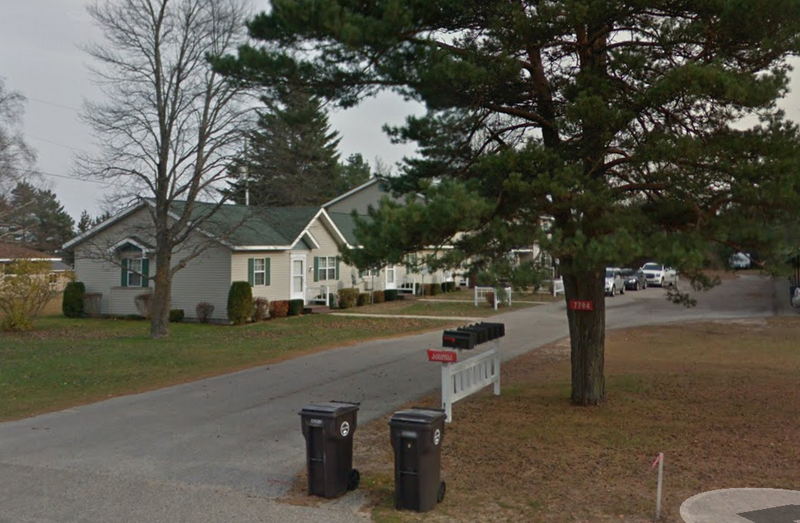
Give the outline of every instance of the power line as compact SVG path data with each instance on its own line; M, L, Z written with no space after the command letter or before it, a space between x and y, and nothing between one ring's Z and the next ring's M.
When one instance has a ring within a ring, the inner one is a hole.
M35 140L40 141L75 151L81 153L86 153L86 151L64 144L60 143L44 138L29 134L26 136Z
M26 97L28 100L48 105L77 112L80 113L81 109L66 105L37 98L30 97Z

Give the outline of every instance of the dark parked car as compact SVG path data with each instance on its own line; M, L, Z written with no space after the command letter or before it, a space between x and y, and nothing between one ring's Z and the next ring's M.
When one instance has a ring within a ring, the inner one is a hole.
M647 280L644 273L640 268L636 270L628 268L620 269L620 271L624 281L625 290L638 290L647 288Z

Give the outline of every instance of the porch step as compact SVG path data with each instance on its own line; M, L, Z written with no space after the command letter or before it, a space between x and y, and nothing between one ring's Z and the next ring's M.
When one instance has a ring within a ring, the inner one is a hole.
M311 304L304 307L303 314L323 314L331 312L331 310L328 306L324 305L316 304Z

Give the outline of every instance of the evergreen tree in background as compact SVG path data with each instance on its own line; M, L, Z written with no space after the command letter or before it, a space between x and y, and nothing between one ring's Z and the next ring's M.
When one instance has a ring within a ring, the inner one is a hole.
M428 113L390 131L394 140L416 142L420 156L407 161L401 176L391 181L396 192L422 195L401 205L387 201L356 232L363 247L346 256L361 267L401 262L403 254L446 242L453 245L441 262L454 264L465 259L485 264L504 258L510 250L537 241L560 262L567 300L590 300L592 311L567 311L571 343L572 401L583 406L601 403L605 397L604 362L605 319L604 268L648 256L678 267L698 285L709 285L700 272L710 241L738 244L768 242L773 223L795 219L800 203L798 130L775 105L788 90L788 58L800 52L800 0L677 1L663 0L571 0L502 2L430 1L274 0L270 11L249 22L250 35L258 45L241 47L237 56L216 60L216 67L232 77L273 88L297 77L317 94L347 107L386 87L425 105ZM688 303L688 295L675 294L674 298Z
M332 195L334 197L362 184L368 181L371 177L371 170L369 164L365 161L360 153L356 153L349 155L345 162L339 165L339 174L337 182L336 194Z
M83 210L80 216L79 220L77 224L77 231L79 234L87 231L93 227L93 221L91 217L87 211Z
M8 234L6 238L44 252L55 252L60 250L62 245L72 237L74 221L65 210L52 191L38 188L26 182L19 182L13 189L10 195L5 201L8 211L4 213L3 228L7 230Z
M266 206L292 206L319 205L336 195L341 187L339 180L340 169L336 149L340 139L331 128L319 98L312 96L307 90L292 86L283 90L274 101L264 98L267 108L259 113L255 128L247 137L247 149L241 161L235 163L232 171L235 181L230 182L229 194L236 203L245 204L245 190L249 189L249 198L251 205Z

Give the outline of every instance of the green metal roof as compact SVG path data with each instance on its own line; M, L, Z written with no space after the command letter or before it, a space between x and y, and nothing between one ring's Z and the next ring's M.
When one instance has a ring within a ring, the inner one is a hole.
M218 205L214 203L195 202L192 212L192 220L203 219L200 229L229 245L242 247L251 246L291 246L306 227L319 210L319 207L284 207L268 208L250 207L242 205ZM174 202L170 210L176 214L182 214L186 202Z

